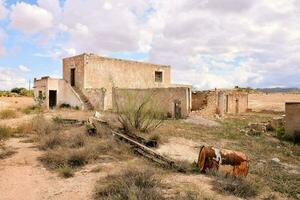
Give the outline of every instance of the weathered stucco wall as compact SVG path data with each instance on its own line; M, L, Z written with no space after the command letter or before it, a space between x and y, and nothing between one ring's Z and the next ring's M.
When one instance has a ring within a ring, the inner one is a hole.
M71 69L74 68L75 68L75 86L78 88L84 88L84 84L85 76L84 69L86 54L76 56L63 59L63 79L67 81L70 85L71 83Z
M57 102L57 106L62 105L60 104L66 103L74 107L78 106L80 109L83 105L78 96L76 96L76 95L71 87L65 80L61 79L53 79L48 77L44 77L44 78L37 80L34 81L34 96L37 97L39 96L39 91L42 91L43 95L46 97L43 104L43 107L49 108L49 90L53 90L57 91L57 96L56 100Z
M88 54L86 57L86 64L84 69L85 71L85 88L105 88L106 92L104 100L104 109L107 110L112 108L112 88L114 87L135 89L136 88L145 88L162 87L170 85L170 67L168 66L157 65L125 60L115 59L102 57L92 54ZM159 71L163 73L162 82L155 82L155 71Z
M285 133L290 136L293 137L297 135L299 138L300 130L300 102L289 102L285 104L285 116L286 114L285 121Z
M94 109L103 111L104 109L104 99L106 94L106 90L104 89L94 89L88 88L90 89L84 89L82 90L83 94L87 97L92 105L93 105Z
M137 106L146 99L149 98L151 99L150 104L155 111L163 112L166 116L170 116L175 117L175 101L180 102L181 108L181 114L184 119L189 115L191 106L189 101L190 97L189 88L162 88L140 89L125 89L113 88L113 110L116 111L118 107L120 111L128 106Z

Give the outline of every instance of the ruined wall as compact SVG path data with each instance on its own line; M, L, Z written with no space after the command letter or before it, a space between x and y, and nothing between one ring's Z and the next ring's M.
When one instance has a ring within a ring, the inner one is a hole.
M162 112L167 116L168 115L175 116L175 101L180 101L181 105L181 114L184 119L189 115L190 111L190 104L189 97L188 88L162 88L140 89L125 89L113 88L113 110L116 111L118 107L121 111L125 107L138 105L146 99L149 98L151 99L150 105L152 105L152 108L158 110Z
M287 135L292 136L293 136L300 133L300 102L290 102L285 104L285 116L286 114L285 121L285 131Z
M91 89L84 89L82 90L83 94L87 97L92 105L93 105L94 109L102 111L104 110L104 101L106 93L106 90L104 89L93 89L89 88Z
M193 110L200 115L211 117L215 115L216 114L220 114L218 115L222 116L226 114L234 114L243 113L247 111L248 107L248 94L243 92L232 90L216 90L212 91L202 91L194 92L192 98L193 96L192 106Z
M71 69L74 68L75 68L75 86L79 88L84 88L85 84L84 83L85 77L84 68L86 55L84 54L76 56L63 59L63 79L66 80L70 85L71 81Z
M193 111L198 110L200 110L206 107L208 102L207 99L207 97L209 92L192 92L192 109Z
M225 95L228 95L228 111L225 113L232 114L245 113L247 111L248 105L248 95L247 93L237 92L229 92L229 93Z

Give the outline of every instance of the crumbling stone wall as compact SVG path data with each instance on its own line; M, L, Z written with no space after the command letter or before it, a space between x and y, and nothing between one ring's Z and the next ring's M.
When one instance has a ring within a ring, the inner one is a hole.
M287 102L285 105L285 132L288 136L292 137L296 136L297 133L299 138L300 130L300 102Z
M192 99L192 105L193 111L197 112L200 115L211 117L211 116L215 116L217 114L221 116L225 115L226 114L237 114L246 112L248 108L248 94L244 92L242 92L235 90L213 90L209 91L201 91L193 92Z
M166 116L170 116L175 117L175 102L180 102L181 110L181 114L182 118L187 118L190 112L189 88L183 87L182 88L178 87L172 88L159 88L137 89L127 89L113 88L113 111L117 111L117 108L121 109L127 106L137 105L143 102L145 99L150 98L150 103L153 107L161 112L163 112Z

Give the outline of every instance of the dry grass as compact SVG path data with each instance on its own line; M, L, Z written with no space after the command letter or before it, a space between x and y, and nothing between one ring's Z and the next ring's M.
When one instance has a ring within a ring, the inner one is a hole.
M16 118L17 116L17 112L14 110L8 109L4 109L6 110L1 110L0 113L0 119L9 119Z
M3 140L7 139L13 136L15 132L13 128L6 126L4 126L0 125L0 141Z
M244 198L248 198L257 196L258 192L258 188L256 184L255 186L254 183L249 181L249 180L243 178L232 176L228 174L224 174L216 172L211 172L208 174L213 175L214 178L212 183L213 187L213 191L214 190L223 194L230 194L239 197Z
M68 167L61 167L63 168L59 168L58 171L61 177L65 178L69 178L74 176L74 170L72 168Z
M4 159L9 157L16 153L18 152L16 151L12 148L11 147L7 147L3 145L0 144L0 159Z
M28 106L24 108L21 109L21 112L25 114L38 114L43 112L43 109L41 107L37 106L33 106L35 105L32 106Z
M160 179L155 175L157 174L154 170L148 169L141 170L140 168L128 168L123 173L116 175L111 175L106 178L106 184L107 185L103 186L103 180L98 182L96 186L95 193L95 199L108 200L122 200L126 199L147 200L160 200L165 199L162 194L161 190L162 184Z
M295 198L295 193L299 193L299 188L295 186L300 184L299 177L289 171L297 170L299 174L300 158L300 145L295 145L289 142L282 141L276 138L276 133L272 132L261 134L261 136L255 137L248 136L240 132L241 129L250 122L260 122L269 120L276 115L272 114L258 113L251 113L243 116L234 117L234 116L228 118L221 121L222 127L207 127L199 125L190 124L179 121L167 121L157 132L162 138L177 137L181 137L195 141L204 142L208 144L222 146L225 148L232 150L240 151L246 154L250 161L250 171L248 176L252 177L249 181L254 183L259 182L261 187L271 192L279 192L286 196ZM294 168L288 167L273 168L268 164L271 159L276 157L279 158L282 166L289 166L287 164L291 164L298 167ZM262 168L256 169L256 166L262 166Z

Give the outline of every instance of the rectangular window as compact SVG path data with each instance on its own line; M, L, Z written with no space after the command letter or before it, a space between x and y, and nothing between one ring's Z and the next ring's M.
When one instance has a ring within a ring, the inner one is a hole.
M43 94L42 96L42 91L39 91L38 93L38 97L41 98L42 98Z
M155 82L162 82L163 80L163 72L159 71L155 71Z

